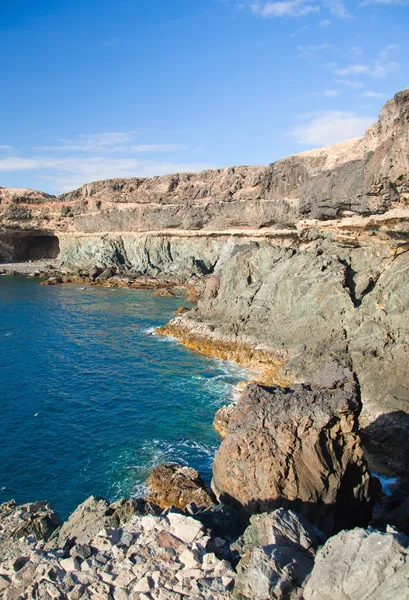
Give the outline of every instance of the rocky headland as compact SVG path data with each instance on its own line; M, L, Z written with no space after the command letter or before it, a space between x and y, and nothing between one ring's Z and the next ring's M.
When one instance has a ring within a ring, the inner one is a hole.
M57 197L29 190L0 188L0 265L27 261L40 266L33 271L51 285L72 282L132 288L159 288L166 295L176 286L187 287L195 308L181 312L157 333L175 337L193 350L246 365L258 373L235 404L220 410L214 424L223 438L214 462L211 490L191 468L165 464L151 473L149 498L112 503L91 497L63 525L47 502L18 507L11 502L0 507L0 594L5 598L103 598L144 600L193 598L282 599L403 599L409 596L409 474L409 374L409 89L398 93L381 111L379 119L362 138L282 159L268 166L240 167L143 179L115 179L87 184L79 189ZM373 470L399 478L392 495L386 496Z

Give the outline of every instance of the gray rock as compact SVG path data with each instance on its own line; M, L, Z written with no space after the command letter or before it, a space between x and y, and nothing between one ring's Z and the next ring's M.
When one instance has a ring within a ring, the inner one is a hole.
M351 531L344 531L329 539L317 555L312 573L304 591L304 600L323 600L327 598L333 600L406 600L409 596L409 539L402 534L390 533L384 533L372 530L355 529Z
M243 534L232 547L244 554L248 550L260 546L294 546L314 554L316 549L325 542L325 536L320 530L307 521L303 515L295 513L293 511L280 508L270 513L264 513L250 516L250 523Z

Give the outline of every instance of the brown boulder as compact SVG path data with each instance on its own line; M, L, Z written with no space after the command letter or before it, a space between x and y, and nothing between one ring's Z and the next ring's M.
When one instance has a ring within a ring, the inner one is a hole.
M170 290L166 289L159 289L154 292L154 296L157 297L173 297L174 295Z
M333 390L312 389L308 386L300 385L293 388L265 387L251 383L243 392L231 417L227 436L221 444L214 461L212 486L218 498L223 502L242 509L251 514L275 509L279 507L290 508L303 514L327 533L341 527L366 523L370 515L369 474L357 431L357 417L360 407L360 403L355 385L351 383Z
M149 487L151 492L147 497L147 501L155 504L164 509L172 506L183 509L188 505L193 502L198 506L210 506L216 503L213 493L207 487L205 483L197 471L192 468L173 463L169 463L160 465L154 469L147 481Z

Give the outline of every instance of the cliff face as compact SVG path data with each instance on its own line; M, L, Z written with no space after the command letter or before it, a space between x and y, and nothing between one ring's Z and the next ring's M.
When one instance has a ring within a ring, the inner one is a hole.
M144 179L116 179L91 183L56 198L33 191L0 189L0 261L59 254L60 264L67 269L111 265L180 283L193 277L205 288L197 309L174 320L167 331L203 352L224 342L220 356L239 358L245 347L275 358L276 382L310 382L323 386L335 386L352 371L357 376L364 406L363 424L374 420L383 412L408 411L409 383L406 368L408 363L409 261L409 89L398 94L382 108L379 119L362 138L283 159L268 166L238 167Z

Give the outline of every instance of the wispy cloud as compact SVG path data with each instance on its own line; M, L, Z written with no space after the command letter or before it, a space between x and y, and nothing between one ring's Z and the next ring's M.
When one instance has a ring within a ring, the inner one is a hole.
M327 27L331 25L331 20L329 19L324 19L319 22L320 27Z
M338 18L342 19L346 19L351 17L350 11L348 11L344 2L340 0L324 0L324 4L329 10L332 15Z
M0 151L6 152L10 152L14 151L14 147L10 145L4 144L0 144Z
M334 17L341 19L346 19L352 17L342 0L275 0L248 0L245 4L242 0L236 5L241 9L247 5L255 15L264 18L300 17L322 11L326 11ZM331 21L327 18L320 21L320 26L328 26Z
M340 90L328 89L324 91L323 94L326 97L338 97L340 94Z
M379 4L377 5L396 6L405 6L409 5L409 0L362 0L364 1L360 3L362 5L360 6L374 5Z
M399 64L391 58L398 48L398 45L393 44L384 48L374 60L366 63L357 63L351 64L343 68L335 69L334 72L338 77L356 77L367 76L376 79L380 79L393 72L399 68Z
M207 163L191 163L167 161L163 162L157 162L150 160L142 160L135 158L117 158L95 157L80 158L76 157L54 158L44 156L36 157L27 157L11 156L0 160L0 172L37 171L37 178L43 180L51 182L57 192L67 191L90 181L120 177L150 177L156 175L178 172L194 172L215 166Z
M332 48L331 44L327 43L321 43L323 44L313 45L302 45L298 46L298 57L309 58L313 56L318 52Z
M275 1L261 2L257 1L250 4L250 8L253 13L264 18L285 17L298 17L306 15L313 12L317 12L321 9L317 3L312 3L307 0L283 0L281 1Z
M335 82L342 85L352 88L356 88L357 89L362 88L365 86L364 85L361 81L357 80L349 79L335 79Z
M305 122L291 130L290 134L297 143L313 147L329 145L351 138L362 136L366 130L377 118L369 116L362 116L352 112L336 111L326 111L318 114L308 115L304 116Z
M35 146L35 150L58 152L65 151L89 153L96 152L111 153L148 153L169 152L187 150L187 146L183 144L134 144L135 141L138 136L137 132L131 131L125 132L109 132L92 134L90 135L80 134L70 139L61 139L57 145L45 146Z
M118 147L121 147L134 141L137 135L137 131L127 131L125 132L107 132L91 134L80 134L72 138L59 140L58 145L52 146L39 146L35 149L46 150L61 150L84 151L92 151L104 149L114 149Z
M369 90L362 93L362 96L369 98L387 99L387 95L383 93L372 91Z

